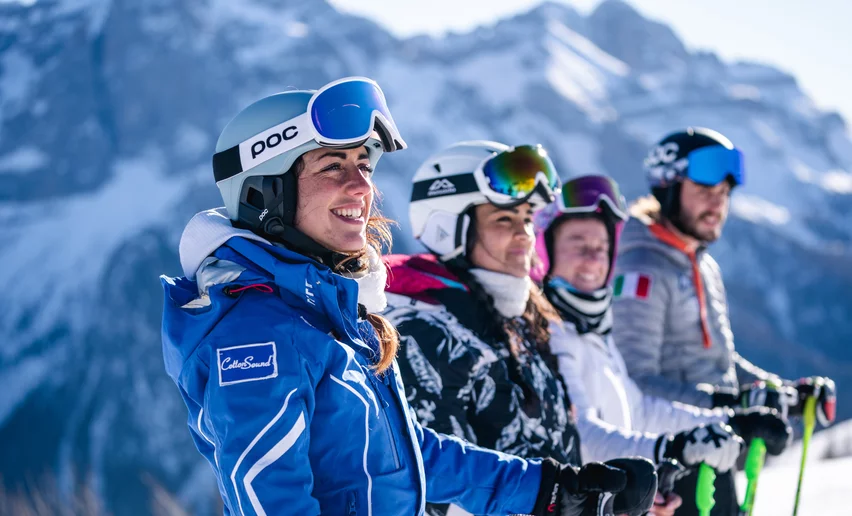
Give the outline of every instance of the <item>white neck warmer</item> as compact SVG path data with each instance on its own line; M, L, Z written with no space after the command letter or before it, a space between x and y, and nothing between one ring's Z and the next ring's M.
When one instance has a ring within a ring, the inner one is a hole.
M495 303L495 307L500 314L508 318L520 317L525 311L532 284L531 279L527 276L521 278L506 274L491 271L479 268L471 268L470 272L493 298Z
M344 274L344 276L355 280L358 284L358 302L363 305L369 313L380 313L386 308L387 304L385 292L387 277L387 271L377 252L370 246L368 246L368 267L367 271L357 274Z

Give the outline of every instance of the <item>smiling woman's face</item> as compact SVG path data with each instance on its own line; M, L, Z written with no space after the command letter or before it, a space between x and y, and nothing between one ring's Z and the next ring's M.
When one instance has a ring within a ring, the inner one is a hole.
M298 178L298 199L294 227L328 249L338 252L358 252L366 246L366 228L372 206L373 196L372 169L366 147L341 150L325 148L312 150L302 156L303 166Z
M553 236L553 264L551 270L552 275L561 278L580 290L586 292L591 292L604 286L609 270L609 262L610 246L607 229L603 221L593 218L583 218L581 219L569 219L562 222L555 228Z
M525 203L513 208L500 208L487 203L475 207L476 232L476 240L471 251L470 261L476 267L519 277L527 276L530 271L535 239L534 235L532 206Z

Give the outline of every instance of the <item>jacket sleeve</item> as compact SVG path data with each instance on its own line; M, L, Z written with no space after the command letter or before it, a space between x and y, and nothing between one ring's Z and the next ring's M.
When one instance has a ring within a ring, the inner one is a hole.
M215 459L224 487L227 507L234 515L283 514L320 515L319 503L312 497L313 477L308 457L310 426L313 412L315 387L308 379L305 362L293 345L290 335L260 344L240 342L238 334L209 338L209 375L204 402L204 425L215 448ZM234 362L245 362L250 353L253 365L269 360L270 366L245 368L233 367Z
M624 274L633 272L651 277L650 288L646 298L617 297L613 304L614 325L613 337L626 362L629 373L645 393L702 407L712 407L712 398L710 394L697 388L697 384L677 381L661 376L661 355L667 319L672 315L673 294L677 291L676 277L655 261L666 259L651 251L641 248L618 255L616 274Z
M456 437L438 433L429 428L423 428L412 416L412 421L421 448L426 479L426 500L433 503L453 503L474 514L490 514L501 515L530 513L534 507L541 481L541 468L539 460L529 460L476 446Z
M731 343L731 358L736 368L737 382L741 387L751 384L757 381L765 381L780 385L792 383L782 379L778 376L763 369L753 364L738 353L733 350L733 343ZM729 307L726 288L722 279L721 270L717 262L710 255L705 255L705 260L709 263L712 276L716 288L720 290L724 301L725 319L730 322Z
M727 416L723 409L714 409L702 408L671 401L654 396L642 394L641 401L636 408L633 420L638 430L656 433L674 433L693 428L699 425L727 421ZM632 379L628 379L634 389L638 390L638 386L633 383Z
M531 512L537 496L541 475L539 461L529 460L476 446L476 436L468 420L468 408L476 406L477 398L476 378L484 376L489 363L474 356L466 346L468 339L476 338L458 325L454 325L445 312L398 309L384 314L394 323L401 336L400 352L397 360L405 383L406 394L413 412L412 420L421 448L425 470L427 501L433 503L453 503L474 514L521 514ZM421 420L428 428L421 426L416 419Z
M565 382L577 417L577 427L581 439L582 455L584 462L603 461L628 456L640 456L655 460L655 447L658 436L646 433L628 430L609 423L600 418L598 405L602 400L595 404L594 393L587 389L583 377L584 367L583 352L585 343L581 342L575 335L568 334L555 326L551 326L551 350L557 358L559 371ZM599 370L594 374L603 374Z

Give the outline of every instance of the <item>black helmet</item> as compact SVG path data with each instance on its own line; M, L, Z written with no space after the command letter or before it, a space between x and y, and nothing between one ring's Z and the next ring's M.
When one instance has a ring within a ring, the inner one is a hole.
M742 154L729 139L720 133L709 129L697 127L689 127L684 130L671 133L653 147L644 161L644 168L651 191L661 204L663 216L672 220L676 219L680 208L680 190L683 179L688 178L702 184L716 184L723 180L728 180L733 187L743 183ZM693 153L700 149L709 149L700 153ZM691 170L690 161L695 161Z

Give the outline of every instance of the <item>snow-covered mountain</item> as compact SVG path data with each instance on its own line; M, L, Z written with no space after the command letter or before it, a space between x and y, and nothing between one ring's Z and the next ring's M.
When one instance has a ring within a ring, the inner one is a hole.
M71 494L85 484L117 514L149 514L152 486L162 485L194 512L207 513L216 494L209 470L194 450L185 425L186 411L162 364L159 335L162 297L157 275L178 275L177 242L184 224L195 211L220 204L209 163L218 132L241 107L266 94L290 88L316 87L344 75L368 75L382 84L410 150L383 157L376 178L385 193L385 210L407 229L408 181L419 162L439 147L464 138L490 138L512 143L541 142L549 149L563 175L606 172L617 179L631 198L645 193L640 165L649 145L674 128L703 124L726 134L747 153L748 184L734 195L732 220L713 251L725 271L738 350L755 362L790 378L820 372L838 380L841 417L852 417L852 349L845 345L852 339L852 246L852 142L841 117L816 109L789 74L753 63L725 64L712 54L690 52L667 26L647 20L622 1L607 0L587 17L562 4L546 3L527 13L466 34L398 40L371 21L339 13L324 1L264 0L131 1L127 0L39 0L0 5L0 285L5 293L0 304L0 441L0 471L7 486L54 476L58 491ZM416 249L405 231L398 234L398 252Z

